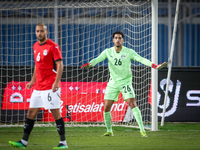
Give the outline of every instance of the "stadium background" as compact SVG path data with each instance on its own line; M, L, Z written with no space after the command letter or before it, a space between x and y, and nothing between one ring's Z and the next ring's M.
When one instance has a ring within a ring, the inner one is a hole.
M187 97L187 92L190 90L195 90L200 91L200 86L198 77L200 76L200 4L198 0L194 1L190 1L182 0L180 6L180 12L178 24L178 30L176 38L175 51L173 62L172 77L174 84L180 79L182 88L181 87L180 95L181 99L178 104L176 114L166 118L166 121L200 121L198 115L200 112L200 107L199 92L191 96L195 97L192 102L198 105L195 106L186 106L187 103L191 102ZM6 19L10 16L21 17L21 18L26 17L31 14L29 9L25 9L24 11L17 12L12 10L8 11L1 11L0 38L0 60L1 70L0 74L7 78L2 78L1 85L1 90L5 87L7 83L14 79L10 78L13 74L16 75L20 72L21 76L16 77L15 81L29 80L31 77L30 73L33 68L29 68L35 63L32 61L27 61L33 59L32 53L32 46L36 39L33 35L29 34L29 31L34 31L36 23L33 23L28 26L23 25L23 23L17 24L4 24L4 19ZM83 45L82 39L87 38L87 34L77 37L73 36L74 33L83 31L82 25L77 26L76 24L61 24L59 28L69 32L68 33L64 32L60 35L58 43L61 47L63 55L65 68L67 75L63 73L63 76L77 76L81 70L72 72L74 66L81 65L86 62L80 63L80 60L85 60L93 56L97 57L102 50L113 45L106 45L111 39L111 35L105 35L105 37L99 36L96 34L103 31L94 30L97 25L90 26L87 30L94 29L88 33L92 34L94 38L86 41L88 45L91 45L91 49L95 49L100 45L96 45L92 42L105 38L106 39L99 44L105 46L100 48L100 51L95 51L88 55L84 55L87 50ZM158 63L168 60L170 47L169 49L168 26L168 17L174 17L176 1L172 1L171 5L172 9L172 14L168 16L168 5L167 1L159 1L158 20ZM21 43L17 44L9 44L10 41L14 41L17 37L13 36L23 34L28 33L26 37L20 36ZM37 11L38 15L43 15L43 17L48 19L49 15L49 10L42 9ZM49 35L50 39L54 39L54 23L48 25L48 30L51 31ZM159 82L166 77L166 69L160 71L159 78ZM77 9L72 12L72 10L68 10L68 15L79 15L81 11ZM115 31L112 31L113 25L106 25L105 30L110 30L110 34ZM65 17L66 12L64 9L59 13L59 17ZM98 79L98 72L94 78L89 75L89 80L94 81L92 80ZM68 79L72 81L82 80L83 76L74 79L72 78ZM15 55L8 55L12 49L16 49ZM21 30L15 31L10 30L13 26L17 27ZM9 67L13 68L14 65L15 71L6 71ZM0 100L2 101L3 90L1 92L1 96ZM173 93L170 98L171 99L175 98L174 97ZM53 18L53 10L51 10L52 16ZM68 35L68 39L66 41L66 35ZM19 54L29 54L20 56ZM104 72L105 76L109 72ZM121 30L122 26L117 28ZM159 90L160 94L162 91L160 88ZM187 111L187 115L183 113ZM80 42L73 42L77 40ZM28 47L25 50L24 47ZM79 47L83 47L80 50ZM108 65L105 62L104 65ZM99 71L99 69L94 71ZM107 78L102 80L107 80Z
M32 47L33 43L37 40L34 35L30 34L35 30L36 20L31 21L31 19L35 17L33 15L41 17L51 19L54 17L54 9L45 9L41 8L36 10L27 9L23 9L20 11L10 10L0 11L1 18L0 31L1 36L0 37L1 44L0 45L1 52L0 53L0 61L1 65L17 65L20 58L20 65L32 65L28 60L32 59L30 55L24 56L20 56L18 59L18 54L32 54ZM123 28L123 25L113 25L111 24L107 25L100 31L97 30L100 25L96 24L90 26L85 29L79 22L79 25L75 24L59 23L59 30L66 31L60 34L58 44L62 45L61 48L63 52L63 56L68 56L64 58L64 64L70 66L77 65L77 64L81 65L79 62L92 56L98 56L101 51L108 47L112 46L112 43L108 45L108 44L111 39L111 35L98 35L98 33L105 32L102 30L108 30L113 33L113 28L117 26L117 29L120 30ZM196 66L200 66L200 46L200 5L199 0L182 0L180 4L179 12L179 16L178 27L177 31L173 66L182 66L187 67ZM169 29L169 17L171 20L171 31L173 31L173 20L175 13L176 1L172 1L170 7L168 5L168 0L160 0L158 4L158 63L168 60L170 50L168 33ZM66 9L64 8L59 10L58 15L59 18L63 18L67 15L69 20L74 16L81 18L82 9ZM49 36L51 39L55 39L54 34L54 22L49 21L48 28L50 32ZM88 55L84 55L87 50L86 46L83 45L91 45L90 49L95 49L101 45L106 45L100 47L100 51L93 51L95 52ZM102 13L97 11L92 8L90 8L87 15L92 17L94 15ZM10 49L20 49L20 50L15 52L16 56L10 56L6 57ZM9 44L8 45L9 41L14 41L19 38L21 41L25 41L18 44ZM80 33L84 30L88 31L85 35L80 34L79 36L72 36L78 33ZM113 16L114 12L113 11L105 14L105 17ZM13 20L9 20L8 18L13 17L19 23L13 24ZM21 21L17 19L21 19L26 18L31 18L26 20L25 24ZM84 40L85 44L82 40L87 38L89 33L92 38L90 39ZM171 9L172 15L168 14L168 7L172 8ZM94 42L100 40L106 38L99 43L95 45ZM15 27L19 29L14 31L12 30L7 30ZM18 35L22 35L26 32L26 36L15 36ZM137 32L137 27L134 31ZM148 34L148 30L146 32L145 34ZM78 55L81 57L74 57ZM123 31L126 33L128 34L127 31ZM67 55L65 50L68 51ZM6 21L9 24L5 24ZM27 23L30 22L30 25Z

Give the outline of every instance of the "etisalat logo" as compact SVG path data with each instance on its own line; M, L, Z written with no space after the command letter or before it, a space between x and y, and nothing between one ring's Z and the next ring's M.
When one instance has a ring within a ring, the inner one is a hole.
M101 112L102 110L103 105L104 107L104 103L102 102L99 104L98 104L94 102L93 103L85 105L80 103L77 103L73 105L69 105L69 110L74 113L79 113L86 112L84 113L93 112ZM124 103L116 103L112 105L111 111L123 111L125 107L126 103L127 102L122 102Z
M172 93L174 88L175 92L173 99L170 99L169 95L167 96L166 105L166 110L165 117L167 117L173 114L174 114L177 109L179 98L181 86L181 83L178 79L175 86L174 83L170 80L169 86L168 88L168 92L171 93ZM158 108L159 108L163 110L164 106L164 101L163 104L160 104L161 98L161 94L158 92L157 98L158 100L157 104ZM164 88L167 83L167 79L164 79L160 81L160 87L164 93L165 95L165 88ZM163 113L159 113L158 111L158 116L162 117ZM170 102L173 102L171 105Z

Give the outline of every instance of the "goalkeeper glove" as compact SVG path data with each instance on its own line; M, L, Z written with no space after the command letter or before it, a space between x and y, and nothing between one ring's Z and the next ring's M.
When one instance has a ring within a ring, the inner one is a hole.
M81 68L90 69L88 68L92 67L92 64L90 63L86 63L82 65Z
M152 67L152 68L157 69L159 69L157 70L164 68L162 67L166 67L168 63L166 62L164 62L158 65L154 64L153 62Z

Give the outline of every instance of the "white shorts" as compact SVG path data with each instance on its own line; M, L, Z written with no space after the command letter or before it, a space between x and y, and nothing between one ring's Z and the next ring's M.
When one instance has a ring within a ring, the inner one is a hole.
M42 108L44 107L46 109L59 109L60 107L60 93L61 89L60 88L55 92L53 92L52 89L48 90L41 91L35 90L33 92L30 99L30 103L29 108Z

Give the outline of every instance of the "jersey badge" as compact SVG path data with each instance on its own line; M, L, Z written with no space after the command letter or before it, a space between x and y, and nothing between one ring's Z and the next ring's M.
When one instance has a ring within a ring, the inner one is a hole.
M43 51L43 55L46 56L48 52L46 49Z
M123 59L127 56L124 55L122 55L121 58Z

